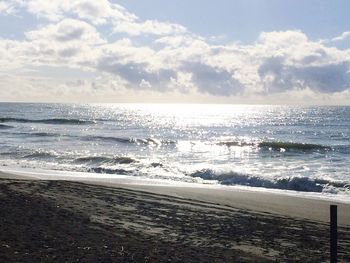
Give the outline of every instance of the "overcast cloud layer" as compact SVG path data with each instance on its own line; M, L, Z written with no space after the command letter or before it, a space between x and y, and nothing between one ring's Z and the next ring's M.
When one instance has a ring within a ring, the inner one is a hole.
M36 27L23 33L23 40L2 38L0 33L0 100L57 101L65 101L132 102L136 101L193 102L294 103L350 104L350 49L338 49L332 44L350 37L349 31L329 40L311 40L303 32L296 30L273 32L262 32L252 44L229 43L219 44L189 31L185 26L156 20L142 20L119 5L105 0L57 0L53 1L39 0L9 0L0 2L0 16L13 16L20 20L22 15L29 15L38 20Z

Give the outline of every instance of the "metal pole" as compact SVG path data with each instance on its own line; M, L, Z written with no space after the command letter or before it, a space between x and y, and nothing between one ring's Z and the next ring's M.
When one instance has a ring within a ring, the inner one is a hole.
M337 205L331 205L330 208L330 249L331 259L331 263L337 263Z

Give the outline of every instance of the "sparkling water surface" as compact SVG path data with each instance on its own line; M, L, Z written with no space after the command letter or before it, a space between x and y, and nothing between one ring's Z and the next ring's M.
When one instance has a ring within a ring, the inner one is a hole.
M211 184L238 185L313 192L326 192L347 194L350 187L350 107L319 107L219 105L103 104L40 104L0 103L0 165L25 168L36 168L54 170L90 172L99 174L128 175L152 179L160 179Z

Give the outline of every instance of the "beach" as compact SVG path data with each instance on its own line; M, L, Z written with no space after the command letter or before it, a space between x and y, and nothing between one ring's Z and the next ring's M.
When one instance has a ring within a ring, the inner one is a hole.
M0 0L0 263L73 262L193 262L255 262L350 262L350 22L345 1L171 1L61 0L55 1L33 0Z
M79 179L63 180L46 180L5 172L0 174L0 211L1 215L0 256L8 262L182 262L329 262L329 206L333 201L311 199L274 193L208 188L127 184ZM338 205L339 226L339 254L340 262L350 261L348 250L350 244L350 205L345 203L334 203Z

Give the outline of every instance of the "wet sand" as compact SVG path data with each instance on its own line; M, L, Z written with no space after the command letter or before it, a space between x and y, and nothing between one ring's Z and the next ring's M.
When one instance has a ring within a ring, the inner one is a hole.
M7 262L277 262L329 262L329 233L328 220L329 202L274 194L239 191L223 191L166 186L125 185L116 183L107 186L107 182L85 182L34 180L23 180L29 178L0 173L0 187L0 257ZM350 227L346 224L350 221L349 204L338 204L341 224L339 231L339 248L340 262L350 262Z

